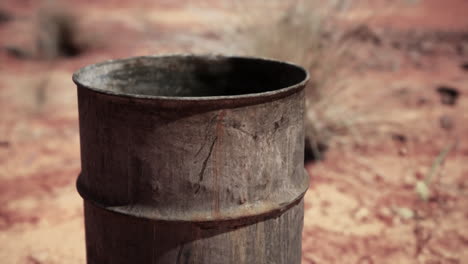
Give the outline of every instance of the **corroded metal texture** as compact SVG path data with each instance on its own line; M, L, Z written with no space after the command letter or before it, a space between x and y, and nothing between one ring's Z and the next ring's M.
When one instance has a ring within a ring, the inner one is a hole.
M304 89L308 76L302 68L290 64L262 59L237 57L169 55L158 57L140 57L106 62L86 67L75 73L73 79L78 87L82 172L77 181L78 190L85 200L85 208L88 263L175 263L183 257L185 263L299 263L303 208L302 198L308 186L308 177L303 170L304 148L303 122L304 100ZM247 254L242 262L236 254ZM275 260L268 259L275 254Z

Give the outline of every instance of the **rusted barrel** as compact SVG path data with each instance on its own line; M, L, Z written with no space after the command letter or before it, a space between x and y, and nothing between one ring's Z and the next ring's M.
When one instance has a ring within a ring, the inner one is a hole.
M303 116L304 110L304 87L308 78L307 72L298 66L276 61L255 58L212 56L169 55L140 57L108 61L85 67L74 74L73 79L78 87L78 93L82 170L77 182L77 189L84 200L87 260L87 264L150 263L247 263L301 263L301 237L303 222L303 196L308 187L308 177L303 168L304 152Z

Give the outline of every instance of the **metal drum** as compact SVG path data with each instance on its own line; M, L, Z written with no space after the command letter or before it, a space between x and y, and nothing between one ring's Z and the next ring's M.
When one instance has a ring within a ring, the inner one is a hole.
M309 76L303 68L283 62L256 58L241 57L180 55L138 57L108 61L85 67L75 73L73 79L78 88L78 93L82 170L77 182L78 191L84 200L87 255L87 264L124 263L201 263L240 264L277 263L291 264L301 262L301 237L303 222L303 196L308 187L309 179L304 170L304 89Z

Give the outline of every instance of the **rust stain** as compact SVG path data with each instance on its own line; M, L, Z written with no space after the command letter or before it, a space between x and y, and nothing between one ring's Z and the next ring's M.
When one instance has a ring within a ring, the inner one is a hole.
M224 128L223 121L226 114L226 110L221 110L219 113L217 118L216 131L215 131L218 144L216 144L214 164L215 164L213 172L214 179L213 180L214 189L213 210L213 216L218 217L220 213L220 187L219 180L220 168L223 164L222 155L223 151L222 147L222 143L224 132Z

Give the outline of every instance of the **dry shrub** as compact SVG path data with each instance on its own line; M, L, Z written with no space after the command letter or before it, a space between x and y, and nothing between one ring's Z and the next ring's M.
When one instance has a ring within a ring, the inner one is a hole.
M312 159L320 159L324 150L330 145L330 140L336 136L354 134L350 109L341 100L352 91L347 91L351 86L347 85L347 72L350 68L349 57L352 45L343 38L342 34L333 31L333 17L348 8L349 1L314 1L310 0L284 1L266 1L257 0L244 5L238 4L236 9L240 11L241 24L234 33L236 43L239 43L241 54L271 58L292 62L301 65L310 71L311 77L307 90L306 135L306 156Z
M307 90L306 111L306 159L316 160L323 158L323 153L329 146L339 144L360 144L371 135L375 138L379 136L386 136L396 129L401 131L401 126L385 118L389 114L382 111L382 95L374 102L364 104L358 100L362 94L369 91L381 93L378 89L374 89L364 82L356 79L356 68L362 64L362 59L376 63L381 63L379 57L385 54L371 49L383 46L381 36L369 28L368 24L379 15L393 13L398 5L407 4L408 0L401 0L385 3L385 8L380 7L377 11L362 12L358 20L352 25L345 26L338 20L347 16L354 8L358 8L362 1L344 0L321 1L317 0L293 0L287 1L275 0L236 1L235 9L238 13L239 23L228 35L234 36L231 41L236 44L237 51L245 55L267 57L292 62L303 66L308 70L311 76ZM377 54L379 56L368 56L369 52ZM379 65L373 67L378 70Z
M77 20L75 16L68 7L58 4L54 1L47 1L39 10L38 14L37 29L36 46L39 57L46 59L52 59L60 57L69 57L76 56L83 52L88 44L84 42L79 30Z

